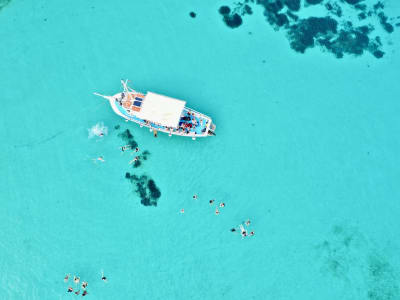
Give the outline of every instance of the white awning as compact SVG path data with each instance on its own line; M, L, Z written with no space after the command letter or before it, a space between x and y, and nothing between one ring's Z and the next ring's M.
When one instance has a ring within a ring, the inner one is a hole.
M175 128L178 127L181 114L185 106L186 102L184 101L165 96L150 92L145 95L140 111L136 114L138 118L140 118L151 122L160 124L164 126L171 127Z

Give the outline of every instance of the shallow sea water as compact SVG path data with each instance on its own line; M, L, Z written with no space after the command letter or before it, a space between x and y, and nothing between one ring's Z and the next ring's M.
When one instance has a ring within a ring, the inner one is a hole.
M0 75L0 176L0 299L70 299L63 277L68 273L89 282L87 299L387 299L400 299L399 217L400 144L399 103L400 37L400 5L396 0L385 1L385 12L395 31L389 34L377 27L385 55L378 59L366 51L358 56L346 54L340 59L320 47L308 48L303 55L291 48L284 29L276 30L266 22L262 7L252 3L252 14L243 17L243 24L234 29L227 27L218 11L224 5L236 6L232 2L214 1L58 1L0 1L1 70ZM144 92L148 90L186 100L187 105L212 117L217 127L217 137L194 140L160 134L156 140L148 130L125 122L115 115L107 103L91 93L113 94L119 91L121 78L129 78L133 88ZM127 172L152 179L161 193L156 206L144 206L132 183L125 178ZM127 163L134 157L119 150L125 141L118 135L126 129L130 130L141 151L151 152L141 166L134 168ZM256 235L244 239L229 230L248 218ZM108 136L88 139L88 129L100 122L108 127ZM321 6L299 11L300 17L325 13ZM209 199L227 204L217 217ZM105 163L91 161L98 156L104 156ZM107 284L101 281L101 269L108 278Z

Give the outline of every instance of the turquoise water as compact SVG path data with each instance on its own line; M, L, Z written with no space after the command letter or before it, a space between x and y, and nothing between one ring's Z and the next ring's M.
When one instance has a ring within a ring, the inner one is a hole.
M399 184L400 144L399 27L389 34L377 27L385 55L378 59L368 52L357 56L345 54L340 60L329 51L316 47L307 49L304 54L292 50L285 30L275 31L266 21L261 7L253 4L253 14L244 17L242 25L234 29L227 27L218 11L221 5L233 5L222 1L50 1L0 1L1 73L0 180L0 299L69 299L77 296L67 293L68 284L62 280L66 274L77 275L88 284L88 299L400 299ZM140 91L149 90L188 101L188 106L212 117L217 127L217 137L194 140L160 134L156 140L147 129L126 123L112 111L107 102L91 93L113 94L121 90L119 81L123 78L130 78L132 87ZM126 172L153 179L161 194L156 206L143 206L134 184L125 178ZM148 150L151 154L137 169L127 163L134 157L119 150L125 141L118 134L129 128L141 151ZM229 230L249 218L255 236L243 238ZM88 138L88 128L103 121L109 132L104 138ZM400 6L396 0L387 0L384 13L398 21ZM217 217L208 202L211 198L226 203ZM108 278L107 284L101 281L101 269ZM104 156L105 163L91 159Z

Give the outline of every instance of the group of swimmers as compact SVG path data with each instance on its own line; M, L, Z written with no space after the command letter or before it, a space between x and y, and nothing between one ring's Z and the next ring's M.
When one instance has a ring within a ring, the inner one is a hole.
M128 150L133 150L133 147L130 145L126 145L121 147L121 151L124 152ZM138 156L137 155L134 159L129 162L129 164L131 164L139 160L140 157ZM137 153L141 150L137 147L135 148L133 153Z
M104 157L102 156L98 156L100 157L94 158L91 160L95 162L99 161L104 163L105 161ZM130 149L134 149L129 145L126 145L121 147L121 151L124 152ZM139 156L136 156L133 160L128 163L131 164L138 160L139 160ZM140 151L140 150L137 146L134 151L134 153L136 153Z
M218 215L220 214L220 212L219 208L223 208L224 206L225 208L225 203L223 202L222 201L219 205L219 207L218 206L216 207L215 214ZM212 205L214 204L215 200L213 199L211 200L209 200L209 204ZM198 195L196 193L194 196L193 194L193 199L197 200L198 199ZM183 208L179 211L182 213L184 213L184 209Z
M244 224L241 224L238 226L242 236L242 238L249 236L254 236L254 231L251 231L249 234L248 232L243 225ZM250 222L251 223L249 219L245 222L244 223L247 227L250 226ZM231 231L231 232L235 232L237 231L236 228L232 228Z
M242 238L249 236L254 236L254 231L252 231L248 232L248 231L243 225L243 224L240 224L238 227L242 236ZM220 211L219 209L225 207L225 203L223 202L222 202L216 207L215 214L218 215L219 215ZM251 222L249 219L243 223L246 227L249 227ZM208 201L210 205L213 205L215 201L215 199L212 199ZM193 194L193 199L197 200L198 199L198 195L196 193L194 196ZM235 228L232 228L230 231L235 233L235 232L239 231ZM183 208L179 211L182 213L184 213L184 209Z
M83 290L82 295L82 296L86 296L88 293L86 289L86 288L88 285L88 283L84 281L83 281L81 286ZM80 293L80 289L76 290L75 292L71 286L69 286L67 292L70 293L74 292L76 295L79 295ZM80 281L80 278L76 276L74 276L74 280L73 278L74 283L78 286ZM105 277L103 271L102 274L101 280L105 282L107 281L107 278ZM70 274L67 274L64 279L64 282L68 282Z
M220 211L219 212L219 208L222 208L225 207L225 203L223 202L222 201L219 205L219 207L217 205L215 212L216 215L219 215ZM209 204L212 205L213 205L215 201L216 200L212 199L210 201L209 199Z

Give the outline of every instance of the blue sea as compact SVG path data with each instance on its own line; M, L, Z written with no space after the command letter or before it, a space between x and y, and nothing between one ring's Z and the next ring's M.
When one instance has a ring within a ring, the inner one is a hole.
M0 0L0 177L0 299L70 299L82 297L82 281L88 282L86 299L179 299L364 300L400 300L400 121L400 2L395 0L249 0L159 1L97 0L43 1ZM113 112L108 102L92 93L112 95L121 91L120 79L129 79L131 88L144 92L150 91L185 100L188 106L211 117L217 128L215 137L193 139L159 133L156 139L148 129L125 121ZM95 125L107 127L107 135L88 138ZM128 142L137 145L140 152L120 151ZM136 155L140 155L140 165L128 164ZM239 225L255 235L241 236ZM80 284L73 283L74 275L80 278Z

